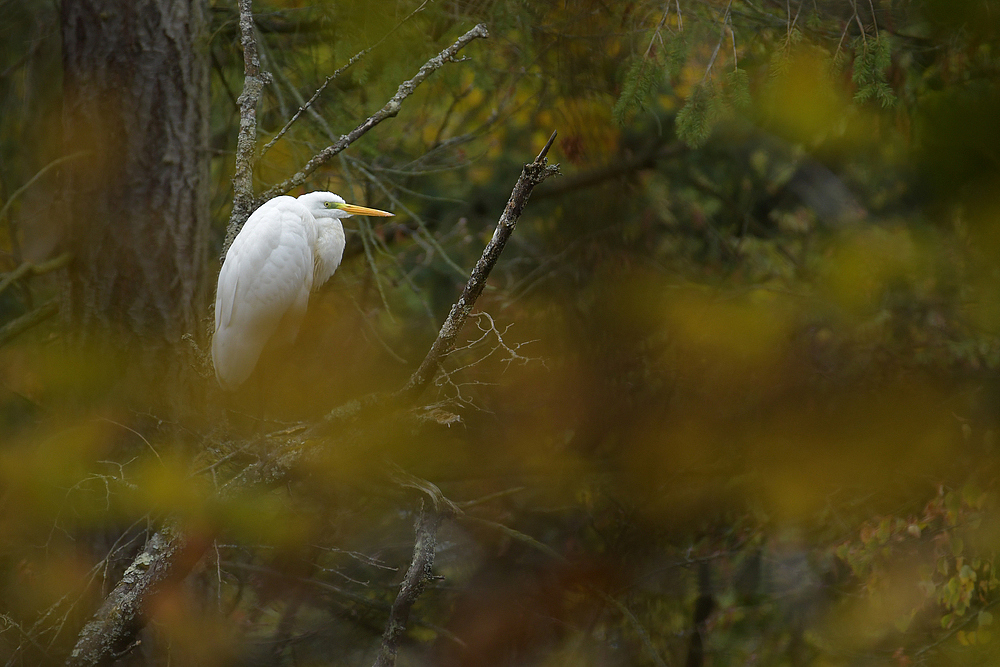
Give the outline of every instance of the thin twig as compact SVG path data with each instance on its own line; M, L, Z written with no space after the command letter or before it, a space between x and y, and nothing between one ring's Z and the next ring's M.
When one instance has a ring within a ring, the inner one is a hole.
M81 151L55 159L43 167L25 183L11 194L0 209L0 222L4 219L13 203L16 199L47 172L62 163L86 155L90 151ZM8 226L11 244L17 262L22 260L19 249L19 240L17 237L17 231L12 219L8 219Z
M730 0L726 7L722 21L722 27L719 40L714 49L711 57L702 79L701 83L705 82L711 72L717 57L726 33L726 26L729 19L732 0Z
M869 3L872 15L874 31L876 39L880 38L879 37L879 33L877 23L877 18L874 6L872 0L869 0Z
M485 24L479 24L463 35L450 46L422 66L414 77L400 85L395 95L378 111L349 133L311 158L296 174L269 189L255 202L258 206L268 200L304 183L309 175L385 119L396 116L400 111L402 101L411 95L414 91L428 76L448 62L454 61L456 54L470 42L477 38L487 38L489 34Z
M426 0L415 9L382 37L379 41L357 53L349 59L347 63L326 78L316 91L298 110L270 141L265 144L260 153L259 159L279 140L298 119L304 111L310 108L315 101L331 82L338 77L355 63L380 45L400 27L416 14L424 9L428 1Z
M0 328L0 347L16 336L33 327L57 313L59 309L58 299L54 298L37 308L7 323Z

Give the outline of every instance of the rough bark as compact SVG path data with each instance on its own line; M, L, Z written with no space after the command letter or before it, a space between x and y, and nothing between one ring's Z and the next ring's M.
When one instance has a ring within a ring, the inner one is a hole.
M71 324L84 331L107 330L124 338L162 347L177 343L183 334L196 331L208 228L208 104L209 100L207 3L203 0L64 0L61 15L64 79L64 138L68 153L87 150L87 157L69 162L65 172L66 249L73 251L63 311Z
M116 656L125 652L134 644L136 635L144 624L143 609L149 599L165 581L177 575L176 561L186 545L185 537L176 529L163 529L153 535L92 619L81 631L67 664L74 667L107 664Z
M256 109L265 84L270 76L265 72L261 72L257 48L251 0L239 0L241 44L243 49L245 74L243 91L238 100L240 108L240 125L238 135L233 182L234 190L234 200L222 252L223 259L240 229L254 209L253 181L253 164L255 159L257 130Z
M405 631L411 609L423 591L425 583L431 579L437 539L437 532L443 517L435 510L421 512L417 520L416 535L411 563L400 586L400 589L390 611L390 616L385 628L379 652L374 663L374 667L394 667L400 641Z

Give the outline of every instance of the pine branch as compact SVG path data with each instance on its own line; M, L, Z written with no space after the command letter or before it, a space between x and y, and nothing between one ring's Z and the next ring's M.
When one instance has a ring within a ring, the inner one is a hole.
M454 62L456 54L475 38L488 38L489 34L485 24L479 24L459 38L450 46L424 64L413 78L401 84L396 93L383 107L338 141L324 149L314 156L293 176L272 187L261 195L255 203L257 207L275 196L280 195L305 182L308 176L381 122L398 114L402 103L426 78L449 62Z

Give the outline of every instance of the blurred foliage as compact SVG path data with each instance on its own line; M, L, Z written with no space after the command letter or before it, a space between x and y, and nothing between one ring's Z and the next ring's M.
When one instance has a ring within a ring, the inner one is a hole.
M279 181L383 105L419 66L480 20L491 30L422 85L399 112L316 173L308 186L398 214L388 221L349 220L345 264L314 300L296 346L271 352L248 387L229 397L216 390L208 367L192 383L147 389L179 395L190 408L173 414L116 380L130 361L72 347L54 319L0 345L0 657L13 666L62 662L86 619L162 521L172 517L206 550L187 579L169 583L155 599L134 664L363 664L371 662L411 550L421 493L393 481L395 465L436 485L465 512L442 527L433 582L414 609L399 664L488 665L991 664L997 660L997 450L1000 350L1000 162L1000 5L993 0L768 1L530 3L508 0L370 2L255 1L262 66L273 75L258 112L262 147L333 73L364 48L369 51L329 85L256 165L258 192ZM21 189L61 154L59 20L56 3L0 0L0 273L51 258L60 244L51 205L60 195L54 168ZM531 160L554 128L560 134L550 156L565 173L537 188L456 350L418 408L404 415L385 414L307 444L319 452L277 488L219 492L247 466L273 453L273 432L294 428L368 392L397 389L419 362L491 233L522 164ZM211 192L217 248L228 216L243 65L233 2L212 6ZM57 273L0 280L0 327L60 294ZM210 324L207 303L205 330L192 332L191 348L205 351Z

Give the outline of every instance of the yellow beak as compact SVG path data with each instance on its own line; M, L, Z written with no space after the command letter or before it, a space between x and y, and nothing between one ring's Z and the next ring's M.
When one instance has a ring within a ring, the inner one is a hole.
M334 207L354 215L376 216L383 217L392 217L394 214L380 210L361 206L347 203L339 203L334 205Z

